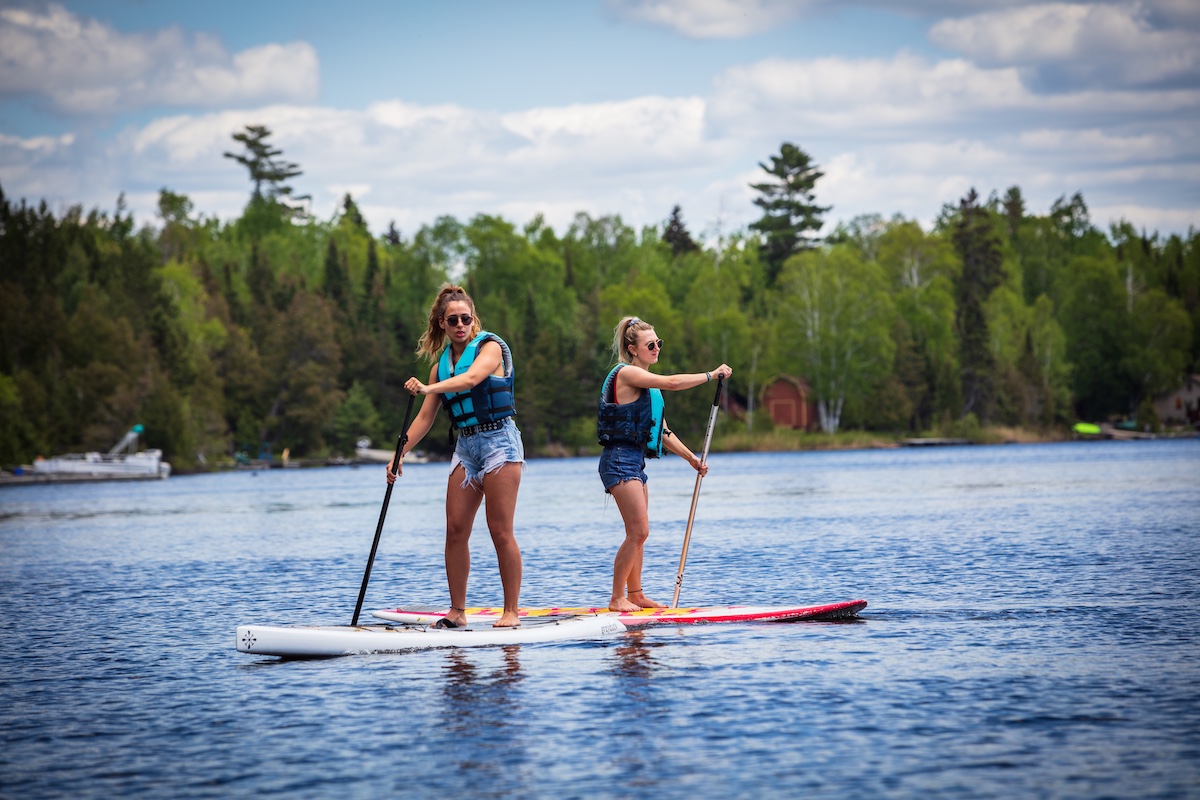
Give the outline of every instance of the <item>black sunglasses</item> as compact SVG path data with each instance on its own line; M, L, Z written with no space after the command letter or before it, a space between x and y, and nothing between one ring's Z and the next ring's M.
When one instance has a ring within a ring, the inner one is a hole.
M654 352L662 348L664 343L662 339L656 339L658 340L649 342L645 345L650 352Z
M461 315L450 315L445 317L445 321L449 326L456 327L459 323L461 318L461 324L465 326L470 326L474 320L471 314L463 314Z

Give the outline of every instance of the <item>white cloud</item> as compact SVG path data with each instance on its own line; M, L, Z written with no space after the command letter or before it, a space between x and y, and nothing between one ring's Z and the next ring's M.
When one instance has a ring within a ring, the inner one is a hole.
M25 138L0 133L0 149L42 153L52 152L71 145L75 139L74 134L64 134L56 137L52 136L40 136Z
M958 19L941 20L930 29L930 39L936 44L961 53L984 66L1022 66L1038 71L1047 82L1058 86L1081 85L1105 85L1148 86L1185 81L1193 84L1200 75L1200 31L1179 27L1156 27L1153 21L1156 8L1138 1L1110 5L1101 3L1050 3L987 12ZM1165 4L1160 13L1170 19L1178 19L1182 11Z
M800 17L813 3L802 0L607 0L607 5L620 16L669 28L687 37L696 39L719 38L740 38L764 32Z
M1129 209L1134 224L1181 230L1200 220L1194 186L1200 184L1196 132L1200 93L1195 87L1142 89L1096 86L1049 95L1038 92L1023 64L985 65L962 58L934 60L905 52L881 58L766 59L718 74L709 96L638 96L615 102L562 104L501 113L451 104L421 104L388 98L361 108L327 108L300 101L255 103L252 107L164 117L126 129L112 139L0 136L0 174L6 195L109 208L122 190L141 221L153 221L156 192L164 186L192 197L199 212L230 218L241 212L251 189L245 169L221 154L238 149L230 136L250 123L274 130L273 143L305 172L291 182L298 193L313 195L313 213L328 218L349 190L377 234L393 219L406 234L446 213L465 220L479 213L497 214L521 225L539 212L561 232L579 212L619 215L632 226L661 223L678 202L693 233L729 234L759 216L749 184L762 176L754 168L788 140L806 149L826 174L817 187L817 202L835 207L826 217L830 224L864 213L901 214L930 224L944 203L956 202L972 186L984 194L1018 184L1033 210L1047 210L1055 198L1082 190L1102 225L1101 209ZM293 52L273 45L228 57L214 41L178 37L192 66L211 56L238 76L239 90L226 72L195 69L180 85L220 94L270 93L272 67ZM49 11L26 27L59 26L58 39L86 39L87 23ZM138 90L111 79L79 88L123 102ZM147 76L153 48L144 45L128 55L127 74ZM102 26L97 36L121 38Z
M1020 132L1017 140L1024 151L1033 154L1052 154L1056 157L1072 159L1081 158L1094 162L1118 162L1134 160L1156 160L1173 159L1188 154L1180 151L1180 142L1162 132L1144 133L1133 135L1115 135L1101 129L1037 129Z
M1126 126L1145 127L1165 119L1195 118L1200 107L1200 89L1116 90L1092 89L1056 95L1038 94L1029 88L1016 68L983 69L959 58L933 62L904 52L890 59L855 59L833 58L789 61L774 59L729 69L715 79L708 120L725 136L765 135L771 132L800 141L836 137L870 141L917 133L942 139L970 130L986 136L1048 126L1053 120L1067 127Z
M83 20L57 4L36 11L18 8L0 9L0 96L26 93L45 97L57 110L77 114L109 114L144 107L208 107L243 106L273 101L304 102L316 99L319 83L317 55L307 43L263 45L230 55L218 41L203 34L185 35L178 27L149 34L124 34L94 20Z
M280 105L256 109L162 118L122 133L106 150L105 158L121 176L121 187L130 193L166 187L189 194L233 186L245 187L245 195L224 196L223 206L205 210L228 218L239 213L251 186L243 168L222 154L240 149L230 136L249 124L262 124L273 131L272 143L305 171L291 182L298 192L312 194L314 214L332 215L348 188L357 199L370 197L360 208L378 231L391 219L409 229L445 213L465 218L481 212L508 215L521 222L540 212L555 226L566 226L577 212L620 213L635 221L661 221L674 203L687 201L691 190L679 186L711 180L710 165L738 157L727 143L706 138L703 99L643 97L624 102L531 109L506 115L451 106L420 106L395 100L371 105L365 111ZM98 201L111 202L109 189ZM80 193L90 189L72 182Z
M1059 196L1080 191L1099 208L1114 205L1131 196L1154 196L1164 209L1175 208L1200 221L1200 212L1192 186L1200 163L1196 134L1200 92L1194 89L1158 90L1091 89L1050 96L1033 91L1015 68L986 69L959 59L932 62L903 52L890 59L768 60L731 69L717 77L709 108L713 136L756 141L774 153L783 140L803 146L826 174L818 185L818 203L835 206L827 218L830 223L864 213L901 214L930 224L944 203L955 201L973 186L983 193L1020 185L1032 207L1046 209Z
M902 53L891 59L857 59L827 58L797 61L773 59L731 69L716 78L709 119L730 132L792 127L795 136L841 132L869 138L899 128L970 118L981 109L1008 110L1031 106L1032 98L1015 69L984 70L959 59L930 63L919 57Z

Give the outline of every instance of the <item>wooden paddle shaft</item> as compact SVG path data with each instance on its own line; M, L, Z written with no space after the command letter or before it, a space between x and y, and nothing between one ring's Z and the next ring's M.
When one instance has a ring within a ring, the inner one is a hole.
M687 523L679 568L677 575L671 608L678 608L678 602L693 522L698 502L698 498L703 475L698 470ZM720 402L723 385L723 377L718 380L702 451L701 460L702 465L706 463L708 453Z

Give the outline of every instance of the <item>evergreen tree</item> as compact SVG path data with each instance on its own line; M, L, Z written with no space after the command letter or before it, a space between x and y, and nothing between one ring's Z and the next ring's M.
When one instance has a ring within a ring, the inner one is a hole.
M380 282L380 264L375 240L371 238L368 242L366 269L363 280L363 302L360 310L362 321L369 326L373 325L377 320L378 309L377 305L378 299L381 294L382 286L375 285Z
M247 168L254 187L251 200L252 205L265 200L294 215L302 211L299 206L294 207L289 204L290 200L300 201L311 199L308 195L293 196L293 189L285 182L303 173L298 164L280 159L283 151L272 146L267 142L272 132L265 126L247 125L243 132L233 134L231 138L243 145L243 153L224 152L224 157L233 159Z
M253 242L251 246L250 263L246 281L252 297L258 307L264 308L273 300L276 289L276 280L274 272L261 252L257 242Z
M981 206L976 191L972 189L960 203L952 239L963 265L956 289L957 310L956 325L960 348L960 363L964 402L962 415L972 413L985 424L989 419L995 392L994 360L989 344L985 303L992 292L1001 285L1005 276L1000 239L994 228L990 212Z
M388 230L384 234L383 238L389 245L396 246L400 245L402 240L399 230L397 229L394 221L389 222Z
M329 298L337 308L346 311L348 307L350 290L350 280L344 261L333 238L329 238L324 266L324 276L323 283L325 296Z
M346 193L343 199L343 208L342 219L357 228L363 231L367 230L366 222L358 208L350 193Z
M674 256L678 256L684 253L698 250L699 246L691 237L685 226L681 216L681 206L675 205L662 236L663 241L670 245Z
M1025 203L1019 187L1013 186L1008 189L1004 197L1002 204L1008 223L1009 237L1015 237L1025 214Z
M759 166L776 180L750 185L761 194L752 202L763 209L763 217L749 226L764 235L763 257L767 270L768 283L773 286L784 262L794 254L814 246L817 240L812 234L820 230L823 223L820 217L831 208L814 204L814 186L823 175L804 151L790 143L784 142L779 156L770 156L771 167L760 162Z

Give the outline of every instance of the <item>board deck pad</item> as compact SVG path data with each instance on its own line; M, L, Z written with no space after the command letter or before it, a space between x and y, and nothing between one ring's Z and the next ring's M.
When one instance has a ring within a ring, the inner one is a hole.
M862 599L820 605L799 607L789 606L761 606L739 605L645 609L633 612L613 612L603 607L567 607L519 608L518 613L519 618L565 617L573 615L602 615L617 619L626 626L712 622L736 622L759 621L781 622L798 621L829 621L853 618L861 610L867 606L867 601ZM446 615L450 609L443 606L405 606L370 612L376 618L409 624L430 624ZM497 619L504 611L498 607L470 607L466 609L468 624Z
M625 626L612 616L592 615L530 621L517 627L494 628L489 625L451 629L373 624L354 626L295 626L241 625L236 629L236 646L239 651L252 654L291 657L323 657L358 654L399 652L433 648L491 646L605 638L625 631Z

